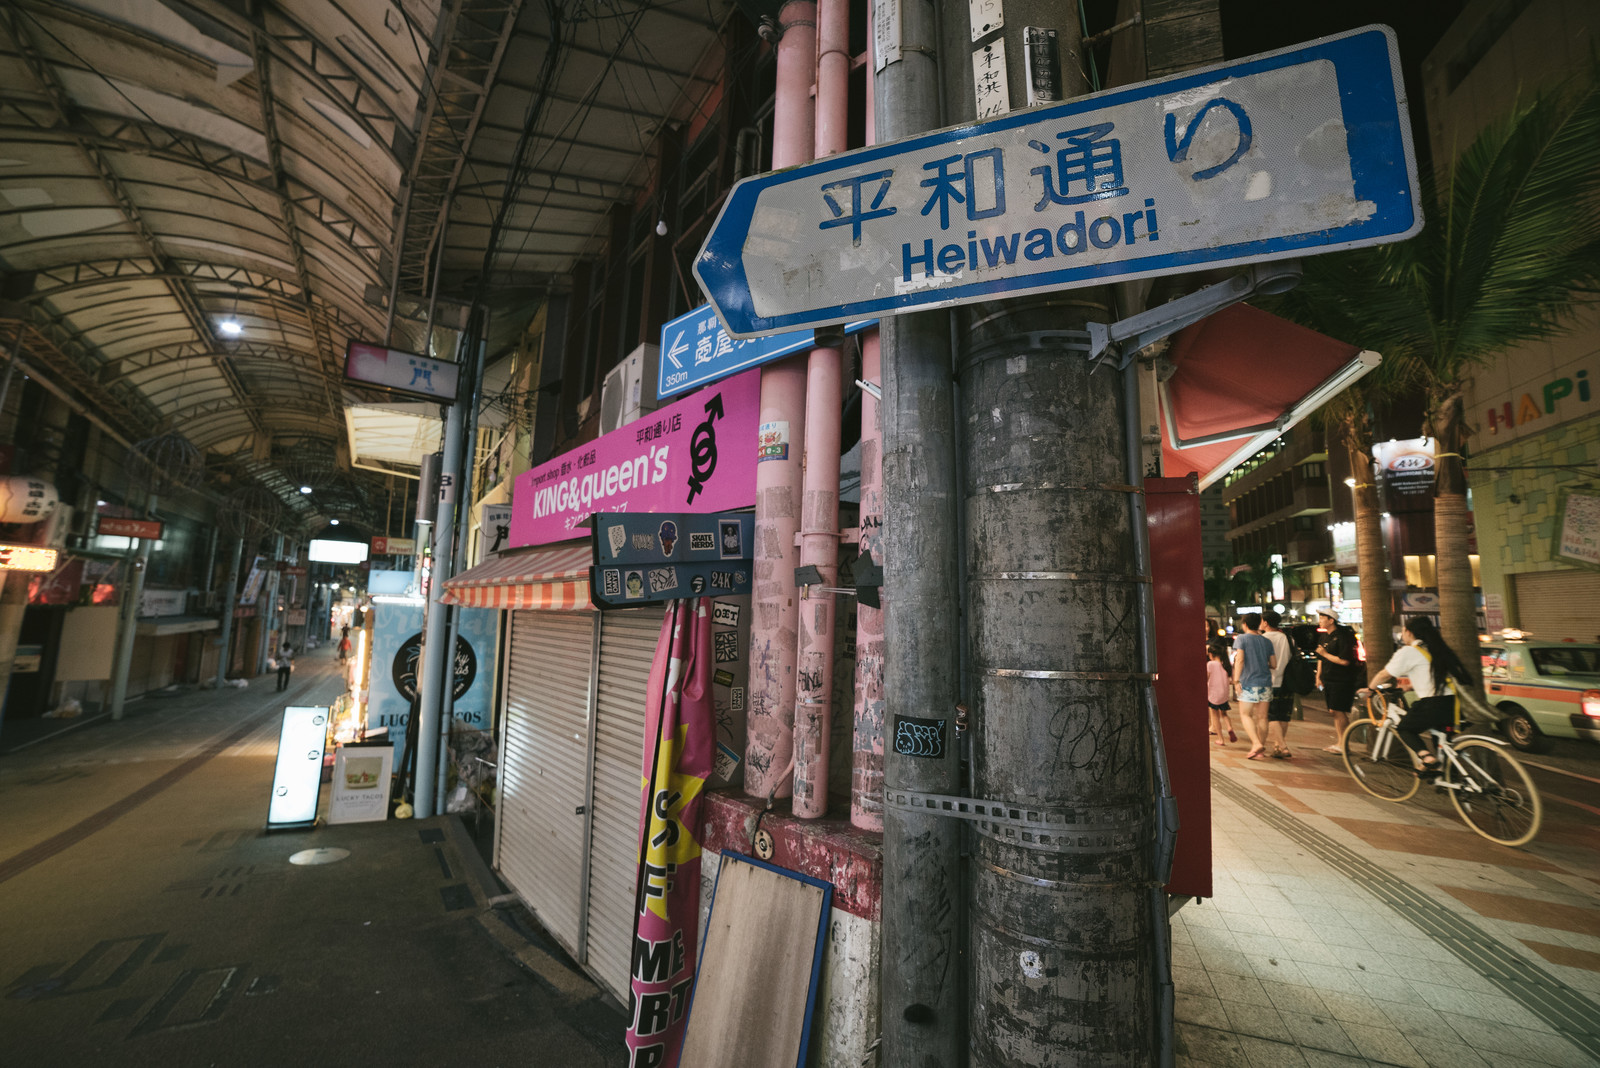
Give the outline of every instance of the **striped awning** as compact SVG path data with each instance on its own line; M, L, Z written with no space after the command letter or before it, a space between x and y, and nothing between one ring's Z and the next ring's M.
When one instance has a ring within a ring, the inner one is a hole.
M471 607L505 609L590 610L589 577L592 554L590 541L567 542L504 555L469 569L445 581L441 602Z

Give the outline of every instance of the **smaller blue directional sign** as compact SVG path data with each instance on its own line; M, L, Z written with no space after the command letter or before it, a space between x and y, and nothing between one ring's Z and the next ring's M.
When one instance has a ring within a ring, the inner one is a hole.
M731 338L745 338L933 307L1302 256L1405 239L1422 228L1412 136L1393 30L1372 25L1296 47L865 148L742 180L731 191L693 267Z
M729 336L709 303L669 321L662 329L657 396L661 399L683 393L751 367L768 363L815 346L815 331L808 329L741 340ZM845 333L853 334L876 324L876 319L846 323Z

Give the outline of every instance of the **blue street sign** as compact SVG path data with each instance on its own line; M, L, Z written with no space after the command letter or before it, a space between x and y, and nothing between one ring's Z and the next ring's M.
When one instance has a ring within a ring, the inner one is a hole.
M1405 239L1421 229L1415 157L1393 30L1375 25L1281 51L868 148L745 180L734 187L693 268L733 339L916 309L1293 257Z
M814 346L815 331L808 329L742 340L732 339L721 324L712 305L705 304L672 320L662 328L657 397L661 399L683 393L750 367L761 365ZM845 333L852 334L877 324L874 319L847 323Z

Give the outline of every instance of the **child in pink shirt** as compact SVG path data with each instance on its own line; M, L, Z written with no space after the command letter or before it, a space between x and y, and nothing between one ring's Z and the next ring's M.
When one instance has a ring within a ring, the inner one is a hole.
M1224 746L1228 743L1223 740L1223 732L1226 732L1228 742L1236 741L1237 737L1231 726L1228 714L1230 706L1231 681L1227 664L1227 647L1220 641L1208 642L1207 685L1207 696L1210 733L1216 737L1215 745Z

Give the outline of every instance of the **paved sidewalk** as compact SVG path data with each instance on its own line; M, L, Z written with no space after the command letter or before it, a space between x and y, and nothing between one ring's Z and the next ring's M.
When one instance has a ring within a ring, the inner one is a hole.
M342 825L268 836L263 830L283 705L327 702L340 691L330 651L301 659L288 694L275 694L270 676L244 690L200 691L132 704L124 721L95 723L0 758L0 1028L0 1063L9 1065L264 1066L358 1061L364 1064L483 1066L537 1064L598 1068L625 1064L622 1014L542 933L518 904L493 900L501 893L455 818ZM298 867L289 856L318 846L349 850L337 863Z
M1589 800L1547 805L1544 832L1526 848L1512 849L1489 843L1466 828L1446 800L1425 789L1403 805L1382 802L1357 789L1335 754L1320 751L1333 737L1321 708L1307 708L1307 722L1292 727L1292 760L1245 761L1246 743L1212 751L1215 897L1183 908L1173 920L1179 1065L1268 1068L1385 1065L1445 1068L1600 1065L1600 785L1582 783Z

